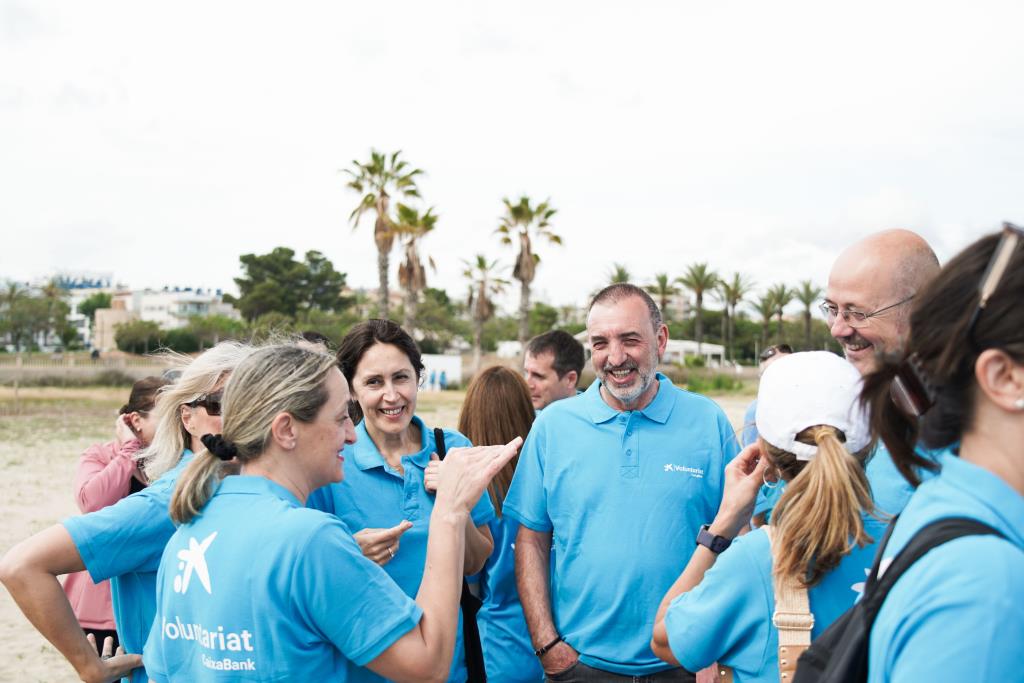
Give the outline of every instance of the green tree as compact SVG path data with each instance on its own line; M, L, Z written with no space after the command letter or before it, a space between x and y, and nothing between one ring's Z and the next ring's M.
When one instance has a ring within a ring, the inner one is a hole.
M112 300L111 294L103 292L96 292L82 301L77 308L78 313L87 317L91 324L95 321L95 310L110 308Z
M423 298L417 312L419 333L423 336L418 340L423 353L442 353L449 348L456 337L470 337L470 328L463 319L460 305L451 299L445 290L427 287L423 292Z
M753 284L738 272L734 272L730 280L720 280L716 288L717 296L723 304L723 320L725 327L723 337L729 359L734 361L735 323L738 306L751 291Z
M704 333L702 316L703 312L703 299L705 294L713 290L718 281L717 273L710 269L706 261L689 265L683 276L679 277L676 281L694 293L696 314L695 335L698 347L698 355L702 355L702 346Z
M156 350L160 347L161 331L157 323L150 321L134 320L117 325L115 329L115 341L118 349L130 353L141 354Z
M496 232L500 235L502 244L511 245L517 242L519 250L513 270L513 277L520 281L519 323L518 340L524 347L529 337L529 322L531 287L541 257L533 251L533 241L542 239L554 244L562 245L562 238L551 230L550 221L557 210L550 206L550 199L531 207L530 198L524 195L514 204L507 198L503 198L505 213L501 218Z
M369 211L375 212L374 239L378 255L379 301L380 315L387 319L389 306L389 259L396 235L395 224L390 212L390 202L392 195L407 197L420 197L415 178L423 172L419 169L410 169L407 162L400 159L400 150L389 155L372 150L370 160L365 164L353 159L352 168L344 170L351 178L347 186L363 196L349 218L355 229L362 215Z
M535 302L530 311L530 338L557 328L559 317L559 310L542 302Z
M169 329L162 332L160 342L162 346L180 353L190 354L200 351L200 341L194 332L187 327Z
M818 301L822 293L822 289L816 286L809 280L800 281L799 287L795 290L794 295L804 308L803 312L804 330L804 349L809 350L813 348L812 343L812 308Z
M760 347L762 350L768 346L768 333L771 322L776 313L777 308L775 298L769 289L769 292L758 297L752 305L754 309L761 317L761 340Z
M222 315L209 315L207 316L194 316L189 318L186 327L197 341L199 351L213 346L225 340L232 339L241 340L249 336L245 322Z
M345 284L346 275L335 270L331 262L318 251L307 251L303 262L295 260L295 251L286 247L277 247L264 255L246 254L239 257L244 275L234 280L240 291L239 297L224 297L228 301L234 303L247 320L254 320L265 314L273 312L293 318L301 312L315 309L341 311L351 302L340 294Z
M433 213L433 208L429 208L422 215L418 211L399 202L397 208L397 221L395 229L401 240L404 258L399 267L399 284L405 290L404 327L411 331L416 327L417 314L421 293L426 287L426 272L418 251L419 240L435 229L438 216ZM428 258L429 265L436 269L432 259Z
M656 273L654 283L645 286L644 289L656 298L663 317L667 320L669 318L668 303L670 298L678 294L680 290L675 286L667 273Z
M473 360L474 372L479 372L481 361L484 324L494 316L496 309L493 298L502 293L510 283L499 276L500 268L497 261L488 261L483 254L478 254L473 261L462 260L465 266L463 275L469 282L469 293L467 306L473 325Z
M796 292L784 283L778 283L769 290L769 294L774 300L778 325L777 327L776 340L780 344L783 340L783 314L785 307L789 305L794 299Z
M608 284L625 284L631 282L631 274L624 264L617 263L613 263L612 269L608 274Z

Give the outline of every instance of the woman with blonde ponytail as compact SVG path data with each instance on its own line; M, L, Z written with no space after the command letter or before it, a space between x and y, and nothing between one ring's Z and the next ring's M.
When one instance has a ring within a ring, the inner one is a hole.
M829 352L806 352L783 357L766 370L759 387L756 423L760 437L727 466L725 490L718 514L697 539L698 549L659 607L651 647L663 660L695 672L714 663L730 668L736 683L790 680L797 659L787 640L781 646L775 612L802 612L779 601L802 595L804 616L794 617L814 637L854 604L872 562L876 542L885 530L882 520L876 518L864 467L872 446L866 415L859 407L860 374L850 363ZM773 512L770 525L739 536L747 527L760 486L787 484Z
M228 376L253 348L236 342L222 342L193 359L172 353L168 358L181 372L177 380L159 391L151 418L157 424L151 444L139 453L140 468L151 485L101 510L72 518L39 533L10 550L0 563L0 577L31 623L67 658L83 681L107 681L127 675L135 683L149 681L140 656L155 614L156 572L161 553L175 529L167 510L177 477L196 451L202 450L201 437L221 430L221 393ZM110 579L114 616L124 653L103 660L78 625L57 576L87 569L94 582Z
M167 544L159 566L156 619L143 653L147 672L157 683L218 681L226 679L280 681L346 681L357 665L395 681L441 681L447 677L455 645L467 528L470 513L492 477L516 455L521 438L502 446L452 449L439 472L422 580L414 601L376 563L366 558L348 527L336 516L304 506L312 491L343 479L342 461L357 437L349 412L349 387L332 356L292 344L261 347L237 367L224 391L224 433L202 437L204 447L178 480L171 502L171 516L181 525ZM221 463L231 461L240 465L240 475L220 478Z

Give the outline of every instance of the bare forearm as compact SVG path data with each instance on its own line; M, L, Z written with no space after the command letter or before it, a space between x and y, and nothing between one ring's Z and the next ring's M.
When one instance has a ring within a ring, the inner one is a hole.
M552 617L549 582L550 570L550 533L542 534L522 527L517 535L515 559L517 585L529 632L535 648L539 648L551 642L558 635Z
M63 527L53 527L25 541L9 551L0 564L0 578L21 610L36 629L68 660L83 679L92 677L100 662L96 650L86 639L56 575L84 570L81 558Z
M476 526L471 518L467 522L464 575L476 574L482 569L493 550L493 540L487 525Z

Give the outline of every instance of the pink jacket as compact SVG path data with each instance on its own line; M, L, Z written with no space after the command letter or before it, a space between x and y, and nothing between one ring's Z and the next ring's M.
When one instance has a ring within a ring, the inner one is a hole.
M132 459L141 446L139 441L133 439L119 446L116 441L91 446L81 456L74 483L75 498L79 508L84 513L92 512L115 503L129 493L131 480L138 470L136 461ZM93 583L87 571L67 575L64 584L64 590L79 622L85 629L115 630L109 582Z

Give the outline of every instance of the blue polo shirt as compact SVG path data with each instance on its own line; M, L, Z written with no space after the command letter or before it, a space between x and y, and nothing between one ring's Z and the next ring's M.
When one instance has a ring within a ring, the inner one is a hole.
M865 468L865 473L870 484L873 498L878 510L893 516L901 513L913 493L914 489L898 470L893 462L890 454L883 442L879 441L875 450ZM919 454L925 455L924 451L918 449ZM925 478L930 475L922 473Z
M389 467L367 432L365 420L356 427L357 442L346 449L343 481L314 491L307 503L309 507L337 515L354 533L366 528L391 528L406 519L414 525L399 538L399 549L393 559L382 567L408 596L415 597L419 589L425 564L430 515L434 504L434 495L424 489L424 472L436 447L433 430L427 428L419 418L414 416L413 421L421 432L421 449L416 453L402 457L403 475ZM466 675L460 614L460 625L458 631L450 681L465 681ZM470 513L475 526L487 525L496 515L486 492ZM467 438L454 430L444 430L446 448L472 446ZM368 670L353 672L352 681L383 681L381 677Z
M775 602L772 574L771 546L763 527L737 538L726 552L722 553L697 587L673 600L666 614L665 623L672 652L683 667L696 672L716 662L732 667L736 683L778 683L778 631L772 624ZM816 637L859 598L872 563L877 543L885 532L885 523L864 514L864 526L874 542L862 548L856 548L817 584L809 590L808 599L814 618L812 637Z
M260 476L233 476L224 480L199 516L181 527L168 542L160 563L157 590L157 613L144 652L145 669L155 681L346 681L350 662L363 667L417 625L423 611L375 564L363 557L347 526L335 517L303 507L288 489Z
M601 398L599 379L579 398L554 403L538 416L522 449L514 478L502 509L504 514L536 532L552 532L552 546L558 559L552 573L552 611L556 627L586 665L624 675L644 675L670 668L653 654L649 646L654 619L661 598L682 571L693 552L699 527L715 518L721 500L725 465L739 452L733 430L721 409L710 399L678 389L659 372L657 396L643 410L618 412Z
M926 553L899 579L885 600L871 634L869 656L869 681L1019 681L1024 663L1024 497L994 473L945 452L935 455L942 472L921 484L901 514L884 553L883 563L890 561L925 524L945 517L962 516L985 522L1007 537L973 536L953 540Z
M68 518L62 522L79 552L92 580L96 583L110 578L113 609L118 635L126 653L141 653L154 618L157 570L164 547L176 530L169 516L169 504L178 477L193 456L193 451L186 449L177 465L146 488L122 499L115 504L89 514ZM133 683L146 683L149 679L144 668L133 670L132 679Z
M477 619L488 680L512 683L535 683L544 679L544 673L534 653L517 589L514 562L515 542L519 524L507 515L493 520L488 524L494 541L494 550L478 577L481 588L482 606L477 615Z

